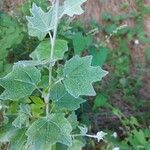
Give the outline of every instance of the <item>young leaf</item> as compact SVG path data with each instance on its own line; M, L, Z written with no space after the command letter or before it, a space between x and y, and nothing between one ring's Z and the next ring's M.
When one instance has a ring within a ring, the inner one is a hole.
M74 56L73 58L66 62L65 66L63 71L64 79L63 81L66 89L70 94L76 98L80 96L81 95L86 95L93 96L96 94L94 89L92 85L93 82L100 81L108 72L100 68L102 67L99 67L91 66L92 58L92 56L88 56L84 57Z
M44 40L46 41L42 41L35 50L35 51L30 54L30 56L33 60L42 61L40 62L44 61L48 61L50 59L50 55L51 47L49 40ZM69 50L68 49L67 41L58 39L58 41L57 39L55 43L54 54L54 60L59 60L63 58L65 52Z
M85 100L81 98L75 99L77 98L75 98L66 91L64 85L60 83L61 84L56 84L56 85L52 87L51 93L51 97L50 97L55 103L56 110L57 109L62 109L75 110L79 108L81 103L85 102Z
M65 0L64 5L64 12L62 13L69 15L71 17L74 15L79 15L83 13L84 12L82 8L81 7L82 4L88 0Z
M88 130L89 129L85 126L78 126L78 127L80 130L80 134L84 136L87 134Z
M32 17L28 16L26 18L30 24L30 26L31 24L33 28L38 30L42 32L43 33L49 32L52 28L53 29L52 17L53 13L53 8L51 9L46 13L39 7L34 3L33 3L32 7L31 12L33 16Z
M45 105L41 98L34 96L30 96L30 100L31 99L33 103L31 105L32 115L35 117L39 117L43 112Z
M72 141L70 133L71 133L72 129L72 128L67 119L61 114L51 114L50 116L43 118L40 119L34 122L31 126L27 131L26 133L28 137L27 144L28 146L32 146L34 150L50 150L52 145L57 143L61 143L65 145L70 146L72 145Z
M9 73L9 74L2 78L0 78L0 85L5 88L4 92L0 95L0 99L5 100L17 100L31 95L34 90L36 89L36 85L40 82L41 75L39 70L34 67L27 67L19 65L15 65L13 68L12 72Z

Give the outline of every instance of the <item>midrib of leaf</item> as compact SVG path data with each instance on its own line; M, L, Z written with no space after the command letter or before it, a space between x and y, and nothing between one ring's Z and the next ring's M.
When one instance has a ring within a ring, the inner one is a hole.
M61 131L61 129L55 122L51 121L51 123L55 124L58 128L66 140L69 142L67 138L65 137L65 133Z
M17 79L13 79L13 80L11 78L11 81L13 81L24 83L29 84L34 86L36 85L31 82L28 82Z
M77 70L78 68L82 67L83 64L84 66L84 62L81 63L81 64L76 67L68 74L66 75L70 77L71 75L72 77L73 72Z
M31 84L35 86L36 88L36 85L32 79L32 78L29 73L24 71L25 75L26 73L29 78L30 78ZM30 82L29 81L29 83L30 83Z
M60 98L57 98L57 101L56 102L57 102L62 99L68 93L64 93ZM58 97L58 94L57 94L57 97ZM57 92L58 93L58 92Z

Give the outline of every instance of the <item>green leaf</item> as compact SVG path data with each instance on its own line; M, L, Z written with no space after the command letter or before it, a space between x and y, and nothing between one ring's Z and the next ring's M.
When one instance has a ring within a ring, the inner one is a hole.
M17 128L21 129L22 127L26 122L27 120L28 122L28 118L29 118L26 114L22 113L20 114L19 114L17 118L12 122L13 126L15 126Z
M18 6L20 7L16 9L20 9L17 11L21 11L19 12L23 13L23 17L25 15L29 15L30 13L30 9L33 3L33 2L37 4L39 6L44 10L47 10L47 8L49 5L47 1L43 2L43 0L29 0L31 1L26 1L22 3L20 3L22 4Z
M28 31L29 35L35 37L39 37L37 38L41 41L44 39L47 34L47 32L42 32L36 28L33 27L31 23L28 23Z
M74 56L73 58L66 62L65 66L64 67L63 73L64 79L63 81L66 89L70 94L76 98L80 96L81 95L85 95L92 96L96 95L95 91L92 85L93 82L100 81L108 72L101 69L101 67L99 67L91 66L92 58L92 56L88 56L84 57Z
M104 47L100 47L98 51L97 49L93 47L94 48L92 48L89 50L91 55L93 56L92 65L97 66L97 65L100 66L98 65L103 66L104 62L105 63L108 53L108 49Z
M41 98L34 96L30 96L30 98L32 101L33 102L37 105L41 106L45 106L45 104Z
M34 104L31 104L32 115L37 118L38 118L42 115L40 114L43 114L44 110L44 106L37 105L33 103Z
M139 143L143 145L145 145L146 141L144 132L141 130L137 131L136 129L133 133L134 133L134 137L138 142Z
M71 133L72 129L71 125L69 123L65 117L61 114L51 114L50 116L43 118L40 119L34 122L28 130L27 129L26 135L28 136L27 145L33 147L33 149L38 150L50 150L52 145L53 145L57 143L61 143L65 145L70 146L72 145L72 141L70 133Z
M5 131L4 129L2 135L0 135L0 142L5 142L3 143L8 142L9 142L9 150L14 150L18 149L21 150L25 150L26 135L25 134L26 130L24 129L18 129L11 126L12 127L5 126Z
M97 94L96 100L95 98L94 103L93 110L95 110L99 107L102 107L107 105L107 99L108 101L107 97L103 96L105 95L100 94L98 96Z
M31 95L34 90L36 89L36 85L40 82L41 75L39 70L34 67L27 67L19 65L15 65L13 68L13 69L9 74L2 78L0 78L0 85L5 88L4 92L0 95L0 99L5 100L17 100Z
M13 136L10 142L10 146L9 150L17 150L15 149L22 150L26 150L26 146L25 145L27 138L25 134L26 130L24 129L20 129L22 130L18 130L16 134L14 135L16 136Z
M81 139L82 140L77 139L73 139L73 143L71 147L68 147L64 145L59 143L56 145L54 146L56 147L52 147L52 150L83 150L81 149L85 146L85 142Z
M83 150L81 149L85 146L85 142L84 144L81 140L74 139L73 141L73 145L67 149L70 150Z
M64 12L62 13L69 15L71 17L74 15L79 15L83 13L84 12L82 8L81 7L82 4L88 0L65 0L64 5Z
M77 120L77 114L76 116L75 112L74 112L70 114L67 119L70 123L73 129L76 129L79 123Z
M33 96L30 96L30 100L31 99L33 103L31 105L32 115L35 117L39 117L42 113L43 115L43 109L44 111L45 104L41 98Z
M79 54L84 50L88 48L92 43L92 39L93 41L92 36L88 35L90 36L83 36L82 33L78 32L80 33L75 34L73 37L73 43L75 54Z
M50 59L50 55L51 47L49 40L44 40L46 41L42 41L35 50L36 51L33 51L30 55L30 56L33 60L37 60L42 62L43 61L48 61ZM58 41L57 39L55 43L54 54L54 60L58 60L63 59L64 53L69 50L68 49L67 41L58 39Z
M53 8L51 9L47 12L46 13L39 7L34 3L33 3L31 11L32 16L33 15L32 17L28 16L26 18L30 24L31 24L33 28L38 30L44 33L47 32L47 33L52 29L53 29L52 17L53 11L52 13Z
M18 115L18 116L12 123L12 125L16 127L17 128L21 129L23 126L24 125L27 127L29 124L29 118L31 115L31 109L29 105L22 104L20 105L20 109Z
M51 92L51 96L50 98L54 101L56 109L56 110L59 109L63 109L74 110L78 109L83 102L85 102L85 100L81 98L75 98L66 91L64 85L60 83L61 84L57 84L53 86Z

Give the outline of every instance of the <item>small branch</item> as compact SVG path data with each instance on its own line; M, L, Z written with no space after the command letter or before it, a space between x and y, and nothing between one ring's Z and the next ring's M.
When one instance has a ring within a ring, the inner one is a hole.
M59 80L54 83L55 84L60 83L63 79L64 81L64 78L60 78Z
M44 104L46 105L46 116L48 116L49 112L49 102Z
M48 33L50 38L50 43L52 43L53 39L51 33L51 32Z

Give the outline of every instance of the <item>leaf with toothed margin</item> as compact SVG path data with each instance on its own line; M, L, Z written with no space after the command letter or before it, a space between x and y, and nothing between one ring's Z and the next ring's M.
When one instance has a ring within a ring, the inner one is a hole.
M30 55L30 56L33 60L41 62L45 61L49 61L50 57L51 49L51 45L49 41L50 40L45 40L41 42L37 47ZM54 60L58 60L63 59L64 54L67 50L68 52L68 45L67 41L59 39L57 39L55 43L54 52L53 58Z
M46 13L39 7L34 3L33 3L32 7L30 11L31 11L32 16L27 16L26 18L28 21L29 25L31 25L31 27L40 31L43 33L47 33L52 29L54 28L54 24L52 23L53 15L53 8L52 8L47 12Z
M47 117L41 118L34 122L27 131L26 134L28 136L27 143L28 146L31 147L36 150L50 150L52 145L57 144L55 143L60 143L66 145L70 147L72 145L72 141L71 134L72 128L70 124L67 119L62 115L64 114L52 114Z
M3 93L0 95L0 99L5 100L17 100L31 95L34 90L35 90L38 83L40 82L41 78L41 74L39 70L37 68L28 66L14 65L12 71L4 77L2 78L0 78L0 85L5 89Z
M47 32L43 32L34 27L33 27L31 23L28 23L28 33L29 35L34 37L38 37L38 38L41 42L45 37L47 34Z
M12 125L16 127L17 128L22 129L20 128L27 127L29 124L29 118L31 115L31 110L30 106L26 104L27 105L23 104L20 104L20 110L19 110L17 118L12 122Z
M77 98L81 95L94 96L96 95L96 93L92 85L93 82L96 82L101 80L108 72L100 68L102 67L96 66L91 66L92 58L92 56L88 56L84 57L75 56L68 61L67 61L64 67L63 74L64 79L63 82L67 91L73 96L76 98Z
M66 91L64 85L60 83L57 84L53 86L52 86L50 99L55 103L55 109L58 110L65 109L73 111L74 110L78 110L76 109L80 108L80 104L81 104L86 101L87 100L85 100L81 98L75 98Z
M81 7L82 4L88 0L65 0L64 3L64 12L62 13L69 15L71 17L74 15L80 15L84 12L82 8Z

